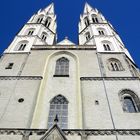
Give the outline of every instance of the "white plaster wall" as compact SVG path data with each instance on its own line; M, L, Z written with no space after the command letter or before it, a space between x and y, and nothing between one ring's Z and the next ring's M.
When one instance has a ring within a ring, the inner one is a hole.
M0 135L0 140L22 140L22 136L20 135Z
M5 80L0 80L0 94L1 92L0 101L1 105L0 106L0 124L1 128L30 128L30 124L31 122L35 104L36 98L37 95L40 82L39 80ZM24 102L20 103L17 101L21 98L25 99L24 100Z
M116 140L116 137L114 136L88 136L88 140Z
M102 81L92 81L88 80L90 81L82 81L81 86L83 109L83 113L84 129L113 129L113 127L110 114L108 105L106 97L104 88L103 83ZM99 105L97 105L96 106L95 101L98 101L99 103Z
M3 55L0 61L0 76L17 76L20 71L22 66L26 59L27 56L28 58L28 54L4 54L4 57ZM8 65L10 63L14 63L13 67L11 68L13 69L5 69Z

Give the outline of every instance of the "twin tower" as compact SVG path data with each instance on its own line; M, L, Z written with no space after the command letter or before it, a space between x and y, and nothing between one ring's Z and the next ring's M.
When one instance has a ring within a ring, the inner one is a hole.
M80 16L79 29L79 41L78 46L66 38L62 42L57 42L56 26L56 16L54 13L54 5L52 4L46 8L37 12L23 27L19 33L15 37L13 41L5 51L0 59L0 139L5 140L75 140L140 140L140 75L139 70L120 38L113 27L98 10L93 8L86 3L83 14Z
M35 48L35 46L40 45L47 45L51 46L54 45L58 45L58 46L62 44L72 45L76 45L67 39L67 38L61 42L57 43L57 35L56 31L57 25L56 20L56 16L54 12L54 4L50 5L44 9L37 12L37 14L34 14L17 35L14 40L9 47L5 52L19 52L21 53L26 52L30 52L31 48ZM80 16L79 29L79 44L77 45L87 45L88 47L92 46L96 47L98 52L110 51L117 52L121 52L123 51L132 59L129 54L127 50L125 48L123 43L113 27L104 17L98 10L93 8L88 4L86 2L83 14Z

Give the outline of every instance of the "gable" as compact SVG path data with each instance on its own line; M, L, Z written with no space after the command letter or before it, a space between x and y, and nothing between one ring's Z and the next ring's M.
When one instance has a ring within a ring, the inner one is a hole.
M64 134L61 129L56 125L58 124L55 124L52 128L48 130L45 134L40 140L67 140Z

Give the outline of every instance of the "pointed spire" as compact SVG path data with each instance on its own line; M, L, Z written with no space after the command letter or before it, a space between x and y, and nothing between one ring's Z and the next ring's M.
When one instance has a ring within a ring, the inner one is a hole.
M84 13L88 13L93 10L95 9L93 8L86 2L85 5L84 9Z
M97 10L92 7L86 2L85 5L84 9L84 13L88 13L92 11L96 11Z
M43 11L45 11L45 13L50 14L54 14L54 3L51 3L51 4L42 10Z

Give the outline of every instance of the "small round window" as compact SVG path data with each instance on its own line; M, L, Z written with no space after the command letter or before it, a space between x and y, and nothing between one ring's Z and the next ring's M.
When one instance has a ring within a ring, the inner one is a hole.
M19 99L18 100L19 104L20 103L24 102L24 100L25 99L21 98Z

